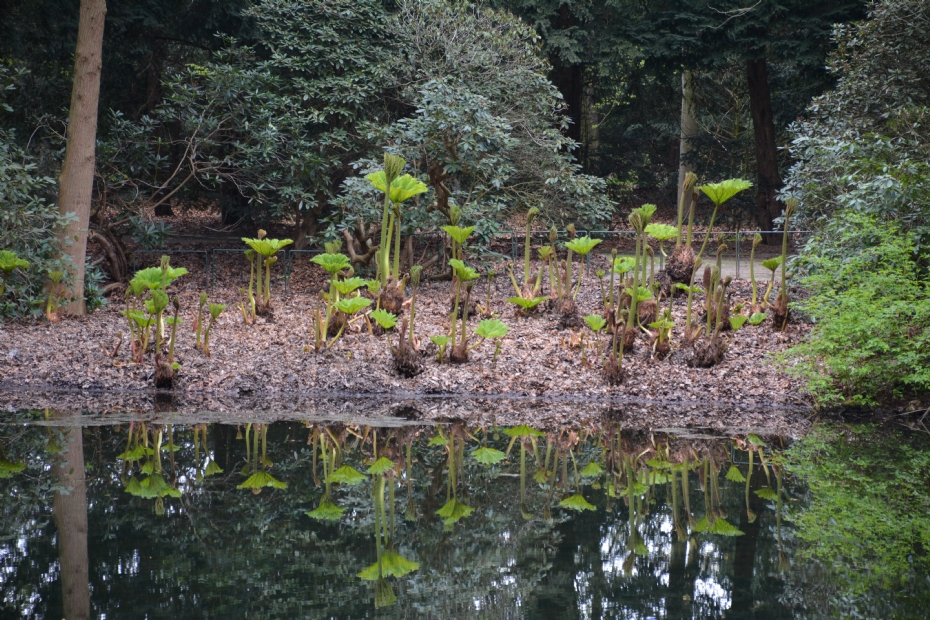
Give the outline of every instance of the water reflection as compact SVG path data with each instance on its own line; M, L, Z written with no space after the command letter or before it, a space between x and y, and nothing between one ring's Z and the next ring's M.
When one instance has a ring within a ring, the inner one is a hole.
M617 424L569 429L470 427L460 423L389 428L339 424L129 424L52 430L60 421L2 428L0 435L4 462L24 464L1 481L5 498L0 555L0 609L4 614L75 618L93 616L199 618L383 617L682 618L789 618L794 612L779 599L793 547L793 532L780 511L792 482L780 466L780 438L751 436L687 439L669 434L625 431ZM62 455L49 454L54 439L61 442Z

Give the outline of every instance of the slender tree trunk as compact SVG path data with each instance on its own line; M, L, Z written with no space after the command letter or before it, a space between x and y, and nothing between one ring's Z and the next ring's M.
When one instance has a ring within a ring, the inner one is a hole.
M57 541L62 589L63 612L65 620L82 620L90 617L89 567L87 540L88 526L86 488L82 430L80 426L61 428L67 438L63 459L53 470L57 485L60 490L55 493L53 499L53 512L57 530Z
M85 314L84 289L85 259L95 164L95 149L102 57L102 45L106 7L106 0L81 0L72 95L69 116L65 158L59 179L59 212L64 215L73 214L74 218L62 232L62 255L70 258L71 266L70 296L72 300L65 309L66 314Z
M681 205L683 187L686 173L694 171L694 166L689 160L689 154L692 149L690 141L698 134L698 127L694 107L692 82L693 78L691 71L684 71L681 75L682 98L681 102L679 164L677 200L676 205Z
M600 167L599 155L599 120L596 105L594 77L590 71L585 71L583 77L582 111L581 122L582 153L580 159L585 170L594 174L598 173Z
M775 230L773 220L780 216L782 208L776 197L782 183L778 169L776 141L770 90L767 72L767 63L765 58L746 61L751 114L753 123L757 169L757 207L756 218L761 230ZM781 233L764 234L766 244L781 244Z

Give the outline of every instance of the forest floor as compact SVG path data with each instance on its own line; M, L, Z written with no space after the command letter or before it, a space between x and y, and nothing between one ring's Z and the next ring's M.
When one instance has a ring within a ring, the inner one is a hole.
M169 288L180 296L182 321L175 355L181 366L175 381L176 406L217 412L231 408L230 399L252 398L261 410L277 407L290 409L303 398L306 408L322 407L337 395L369 397L361 410L403 411L406 398L434 397L437 406L414 407L422 418L463 417L455 412L463 397L499 403L473 406L475 417L520 416L520 412L549 421L592 418L618 407L653 428L665 426L712 426L776 428L795 435L810 407L799 382L778 369L770 355L786 349L809 333L808 324L792 323L784 333L773 330L771 320L722 335L730 343L723 362L709 369L688 367L681 336L686 304L682 297L674 301L673 353L664 361L654 361L649 343L642 333L623 363L627 374L622 386L608 387L598 360L597 340L587 327L567 328L554 307L527 317L515 316L515 306L505 301L515 293L505 270L499 267L491 289L491 311L510 327L497 362L492 361L495 346L487 341L470 352L468 364L438 364L435 345L427 337L448 332L451 298L449 281L424 282L419 291L416 308L416 332L421 342L423 371L411 379L394 372L387 337L370 335L365 320L357 321L329 350L313 353L310 315L321 304L317 294L324 286L326 273L308 261L294 262L286 298L279 271L273 285L273 314L247 326L233 304L248 275L236 263L214 265L217 285L209 290L211 302L229 304L211 332L211 358L196 349L193 328L199 293L210 278L194 255L183 263L192 271ZM0 400L8 410L52 406L63 401L99 410L151 400L154 366L149 356L143 364L132 364L122 295L112 295L109 306L87 317L63 318L57 324L29 321L0 324ZM594 256L576 301L580 317L602 309L600 288L594 270L606 267L610 256ZM747 281L733 280L731 304L750 301L751 291ZM478 280L472 300L487 304L487 279ZM69 396L37 397L47 389L64 390ZM482 317L471 315L468 322L470 334ZM585 360L577 340L580 333L585 333ZM694 317L702 316L700 297L696 295ZM120 341L122 345L114 358L109 354ZM548 294L548 277L544 277L543 294Z

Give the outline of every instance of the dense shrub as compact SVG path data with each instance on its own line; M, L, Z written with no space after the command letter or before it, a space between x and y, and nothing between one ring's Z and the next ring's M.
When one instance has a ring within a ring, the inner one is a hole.
M897 220L913 234L914 241L922 245L930 243L930 165L927 154L930 144L930 87L925 68L930 62L930 4L923 0L884 0L873 5L868 21L836 28L837 51L831 57L830 68L838 80L836 89L814 100L807 117L792 125L791 154L797 161L786 178L784 194L799 197L805 227L821 228L851 212ZM815 242L807 246L807 253L820 251Z
M49 270L63 269L58 257L57 230L63 222L54 200L57 187L54 179L40 173L35 163L27 152L16 144L13 135L0 129L0 250L11 250L31 265L27 270L17 270L12 273L5 295L0 301L0 316L12 316L23 315L40 308Z
M816 400L823 405L847 403L874 404L887 397L900 397L930 389L930 290L925 270L927 255L916 252L914 235L895 224L881 223L873 217L849 214L845 220L835 222L810 242L819 248L819 253L795 264L806 274L801 281L811 295L793 306L808 315L814 323L810 338L786 352L781 358L790 372L803 377Z

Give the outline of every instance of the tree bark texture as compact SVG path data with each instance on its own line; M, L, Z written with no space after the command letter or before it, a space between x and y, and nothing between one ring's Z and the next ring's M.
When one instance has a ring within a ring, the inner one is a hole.
M582 152L579 160L586 171L595 174L600 173L600 163L598 155L599 149L599 119L596 100L594 77L590 71L586 71L583 75L583 89L581 126Z
M59 179L58 209L62 215L73 214L74 218L62 232L62 255L71 258L71 277L69 295L72 299L64 311L69 314L84 314L84 270L95 164L95 147L102 64L102 46L106 6L105 0L81 0L72 95L70 107L65 158Z
M768 80L766 58L747 60L747 72L751 114L753 123L757 169L757 204L756 219L761 230L768 231L775 229L773 221L781 215L782 208L776 197L782 183L778 168L775 134L770 88ZM764 236L766 244L781 244L781 233L772 233Z
M698 127L694 107L692 76L691 71L684 71L681 75L682 98L681 103L679 161L678 188L676 205L681 205L683 187L686 173L694 171L694 166L689 160L689 154L692 149L690 141L698 134Z
M62 592L63 612L65 620L83 620L90 617L89 565L87 540L88 536L88 519L82 430L80 426L61 428L66 438L63 460L54 467L54 474L59 490L53 496L53 512L56 525Z

